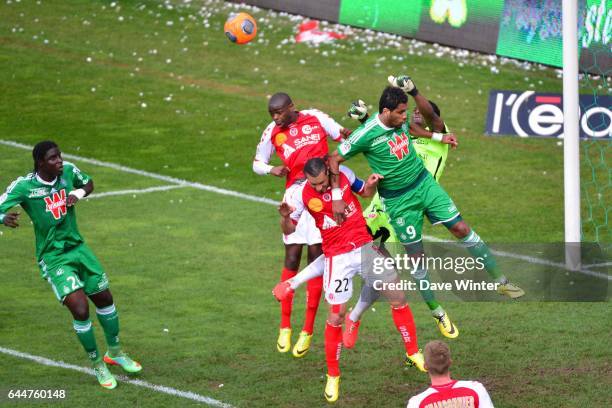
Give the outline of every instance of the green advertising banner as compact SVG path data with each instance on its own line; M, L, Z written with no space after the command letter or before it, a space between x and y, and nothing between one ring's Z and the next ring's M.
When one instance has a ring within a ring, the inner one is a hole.
M610 39L612 39L612 0L587 0L584 12L584 24L580 33L579 45L582 50L582 54L580 62L580 69L603 75L612 75L612 56Z
M404 0L342 0L340 5L339 22L345 24L408 36L415 37L420 25L421 7L421 0L410 1Z
M482 52L495 53L497 44L500 17L503 12L504 0L423 0L420 26L416 38L426 41L464 48L468 48Z
M541 63L558 67L562 67L562 0L506 0L500 24L497 52L498 55ZM579 14L579 27L583 27L584 21L584 0L578 0Z

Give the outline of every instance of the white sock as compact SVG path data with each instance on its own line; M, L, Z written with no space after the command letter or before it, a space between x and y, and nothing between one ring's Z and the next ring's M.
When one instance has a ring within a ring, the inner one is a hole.
M361 291L360 296L357 303L352 310L349 316L352 321L356 322L360 320L362 315L380 296L380 292L375 290L372 286L364 285Z
M292 278L290 280L290 285L293 290L297 289L300 285L304 283L313 278L315 278L324 275L325 259L324 255L321 255L311 263Z

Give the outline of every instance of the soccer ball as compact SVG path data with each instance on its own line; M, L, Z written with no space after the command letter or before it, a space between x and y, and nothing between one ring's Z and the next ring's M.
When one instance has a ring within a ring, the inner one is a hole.
M229 17L224 26L224 31L229 40L237 44L244 44L249 42L256 36L257 30L257 24L253 17L246 13L242 12L238 14Z

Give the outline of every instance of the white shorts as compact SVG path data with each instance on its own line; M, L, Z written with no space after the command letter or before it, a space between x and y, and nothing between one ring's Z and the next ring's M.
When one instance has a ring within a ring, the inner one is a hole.
M353 277L361 273L362 263L361 252L362 246L349 252L325 258L324 281L325 298L328 303L332 305L343 304L349 301L352 296L353 290Z
M315 223L314 219L308 211L304 211L300 217L294 233L287 235L283 234L283 241L285 245L294 244L303 244L310 245L321 244L322 240L320 232ZM303 199L298 195L302 192L301 187L304 182L295 183L286 189L283 199L283 201L294 207L295 207L294 201Z

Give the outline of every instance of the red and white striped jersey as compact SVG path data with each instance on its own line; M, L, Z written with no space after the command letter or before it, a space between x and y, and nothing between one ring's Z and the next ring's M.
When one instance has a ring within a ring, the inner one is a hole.
M340 187L342 191L344 201L348 206L345 212L345 219L339 226L334 220L332 206L331 188L323 193L319 193L306 181L296 192L290 203L295 209L290 216L294 223L298 221L303 211L308 210L313 217L317 228L321 231L322 241L322 249L326 257L347 253L372 241L371 237L367 230L360 203L354 193L361 193L365 186L365 182L355 176L354 172L345 166L340 166Z
M476 381L460 381L454 380L446 384L439 386L432 386L423 392L411 398L408 403L407 408L493 408L493 404L489 395L484 386L480 383Z
M257 147L256 154L254 160L265 164L269 163L272 155L275 151L284 164L289 170L287 177L286 187L290 186L298 179L304 178L303 169L306 162L312 158L325 156L328 152L327 135L336 141L340 141L342 126L325 113L315 109L298 111L298 119L286 128L282 128L271 122L264 131L260 142Z

